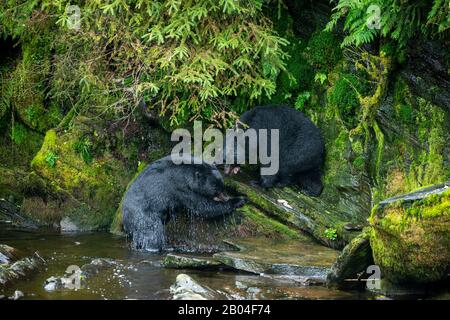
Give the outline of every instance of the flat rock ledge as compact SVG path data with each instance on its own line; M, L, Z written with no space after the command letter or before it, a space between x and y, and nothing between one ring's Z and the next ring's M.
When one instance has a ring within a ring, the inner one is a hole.
M248 272L261 275L275 275L296 276L303 284L323 284L329 271L339 254L338 251L321 245L309 240L279 240L275 241L267 238L243 238L234 240L227 240L227 243L237 248L237 251L230 251L217 253L210 257L201 257L188 255L168 254L163 261L163 266L168 268L189 269L220 268L228 267L240 271Z

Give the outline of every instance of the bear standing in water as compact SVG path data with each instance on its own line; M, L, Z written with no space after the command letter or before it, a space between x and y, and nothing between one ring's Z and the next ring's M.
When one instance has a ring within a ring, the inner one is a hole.
M215 166L206 163L196 164L183 164L177 165L172 162L170 155L153 163L143 170L126 192L122 206L123 218L123 229L131 241L133 249L140 249L152 251L158 251L163 249L165 243L164 226L172 214L186 210L190 213L201 218L213 218L232 213L237 208L241 207L245 202L243 197L229 198L224 194L224 185L222 176Z
M323 186L321 180L322 170L325 154L325 148L323 139L320 131L310 119L306 117L303 113L285 105L269 105L256 107L244 113L240 118L240 122L244 125L243 129L251 128L256 130L261 129L279 129L279 168L278 173L271 175L261 175L260 185L265 188L269 188L275 186L281 187L292 184L298 185L303 193L312 196L319 196L323 190ZM238 167L228 165L224 167L226 174L238 172ZM268 146L270 146L270 134L268 134L269 139ZM236 160L236 145L234 151Z

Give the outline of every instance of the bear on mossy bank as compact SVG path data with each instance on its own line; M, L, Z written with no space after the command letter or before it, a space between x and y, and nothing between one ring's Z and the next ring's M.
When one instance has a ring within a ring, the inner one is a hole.
M279 169L277 173L272 175L263 175L261 172L260 181L260 185L265 188L269 188L274 186L281 187L294 184L299 186L302 192L311 196L319 196L323 190L323 186L321 180L322 171L325 155L325 145L320 131L314 123L301 112L294 109L286 105L270 105L266 106L258 106L244 113L240 118L240 123L239 127L243 129L251 128L256 130L258 137L258 144L260 144L259 137L259 129L268 129L268 136L267 146L270 154L271 138L270 129L279 129ZM225 173L236 173L235 166L225 166ZM236 144L234 149L236 162ZM250 150L246 149L246 154Z
M177 165L172 160L170 155L154 162L142 171L126 192L122 206L123 220L123 228L130 240L133 248L139 250L158 251L164 248L165 242L164 225L172 215L185 211L200 218L213 218L232 213L235 209L241 207L245 202L243 197L228 198L224 192L225 187L222 176L215 166L205 163L195 164L192 157L189 157L190 162Z

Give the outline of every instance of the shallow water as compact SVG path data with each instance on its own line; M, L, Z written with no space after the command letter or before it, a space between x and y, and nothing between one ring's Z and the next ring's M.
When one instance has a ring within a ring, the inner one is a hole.
M47 262L46 268L26 279L16 282L7 289L6 294L11 296L15 290L20 290L25 294L24 299L170 299L169 287L175 282L176 276L180 273L185 273L191 276L201 284L221 292L224 297L235 299L371 299L373 295L366 293L331 290L321 286L300 286L288 278L284 279L273 279L245 273L237 273L230 271L202 271L165 269L160 266L162 255L156 254L136 252L129 250L123 238L106 233L74 234L61 235L56 233L13 229L8 225L0 224L0 243L6 244L16 248L28 255L37 251ZM106 268L88 279L85 285L79 290L63 289L49 292L44 289L45 280L52 276L63 276L66 269L72 265L81 266L90 262L96 258L107 258L114 259L117 263L112 267Z

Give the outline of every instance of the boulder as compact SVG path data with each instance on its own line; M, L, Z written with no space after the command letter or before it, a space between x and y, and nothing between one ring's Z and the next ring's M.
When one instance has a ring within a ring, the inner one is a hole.
M447 280L450 270L450 183L448 182L382 201L374 208L369 222L373 226L370 236L370 243L373 250L374 262L381 268L381 277L397 284L422 284Z
M372 251L370 245L370 233L369 229L365 229L360 235L355 238L343 249L327 276L327 286L342 288L343 287L348 287L365 282L358 282L364 276L368 266L373 264Z
M360 186L339 189L336 185L327 185L320 197L309 197L290 187L281 188L273 188L266 190L250 184L251 177L244 172L234 179L226 178L226 184L237 192L246 196L250 206L258 208L256 211L274 220L284 227L308 233L322 243L332 248L341 249L353 238L359 234L361 228L366 224L364 210L370 210L358 205L365 197L365 193L361 192L359 196L355 196ZM344 228L349 225L362 226L354 229Z

